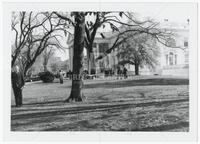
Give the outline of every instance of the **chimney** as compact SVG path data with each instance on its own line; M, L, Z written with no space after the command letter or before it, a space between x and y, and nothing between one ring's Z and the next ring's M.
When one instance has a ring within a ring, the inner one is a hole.
M168 22L168 19L164 19L165 22Z
M188 26L190 21L188 18L187 21Z

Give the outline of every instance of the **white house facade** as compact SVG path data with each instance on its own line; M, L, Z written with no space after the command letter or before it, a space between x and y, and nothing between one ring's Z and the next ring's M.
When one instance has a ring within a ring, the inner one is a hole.
M143 75L169 75L184 76L188 76L189 74L189 25L188 23L182 24L178 24L174 23L172 24L167 22L163 24L162 23L163 28L173 29L171 30L175 31L176 35L172 41L173 46L171 47L167 47L162 44L158 42L158 45L160 49L160 55L158 58L158 65L154 68L156 69L151 69L145 66L142 68L140 68L140 74ZM114 42L116 38L115 34L111 32L106 32L105 34L104 32L105 38L102 38L97 32L97 36L95 38L93 46L94 58L95 59L101 54L105 52L107 49L111 47ZM92 68L96 69L96 73L101 73L103 68L104 69L108 69L106 68L113 69L118 63L118 59L116 56L117 52L117 48L102 59L94 62L94 67ZM134 74L134 65L130 65L128 64L126 65L125 65L128 70L130 74ZM70 60L70 67L72 70L72 63L73 47L71 46L69 50Z

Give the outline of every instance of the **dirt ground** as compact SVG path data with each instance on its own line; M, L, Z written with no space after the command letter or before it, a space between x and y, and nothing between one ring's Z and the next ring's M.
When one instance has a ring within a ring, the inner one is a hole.
M23 98L24 106L20 108L14 107L14 96L12 95L11 104L12 102L11 115L11 130L14 131L168 131L189 132L189 80L185 78L152 76L142 76L124 80L109 79L105 80L90 80L84 81L84 85L83 92L86 97L85 102L78 102L64 103L63 101L69 96L71 87L71 81L65 80L63 85L58 83L58 80L55 80L54 83L45 84L41 82L31 83L27 84L23 91Z

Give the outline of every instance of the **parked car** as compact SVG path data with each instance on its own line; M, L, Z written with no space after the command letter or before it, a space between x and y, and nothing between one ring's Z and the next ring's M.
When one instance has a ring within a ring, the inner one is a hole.
M25 77L25 82L30 82L37 81L41 80L39 76L37 75L33 76L29 76Z
M25 82L31 82L31 78L29 77L25 77Z
M41 72L38 74L41 80L45 83L49 83L53 82L55 77L53 73L49 71L44 71L46 72Z
M41 80L39 76L38 75L30 78L32 82L33 81L40 81Z

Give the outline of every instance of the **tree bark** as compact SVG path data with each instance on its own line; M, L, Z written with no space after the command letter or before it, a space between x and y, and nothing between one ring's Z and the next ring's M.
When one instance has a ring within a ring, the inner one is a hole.
M135 64L135 75L139 75L139 65L137 64Z
M87 67L88 73L90 76L91 72L91 56L89 50L87 50Z
M83 63L83 56L84 44L85 26L85 16L83 12L76 12L75 15L75 23L76 21L74 36L74 47L73 64L73 69L72 84L71 93L69 97L65 100L65 102L76 101L81 101L83 100L82 97L83 96L82 91L83 81L82 81Z
M88 49L87 51L87 66L88 74L90 75L91 74L91 70L94 69L96 69L94 57L94 53L89 51ZM92 48L91 47L91 49L92 49Z

